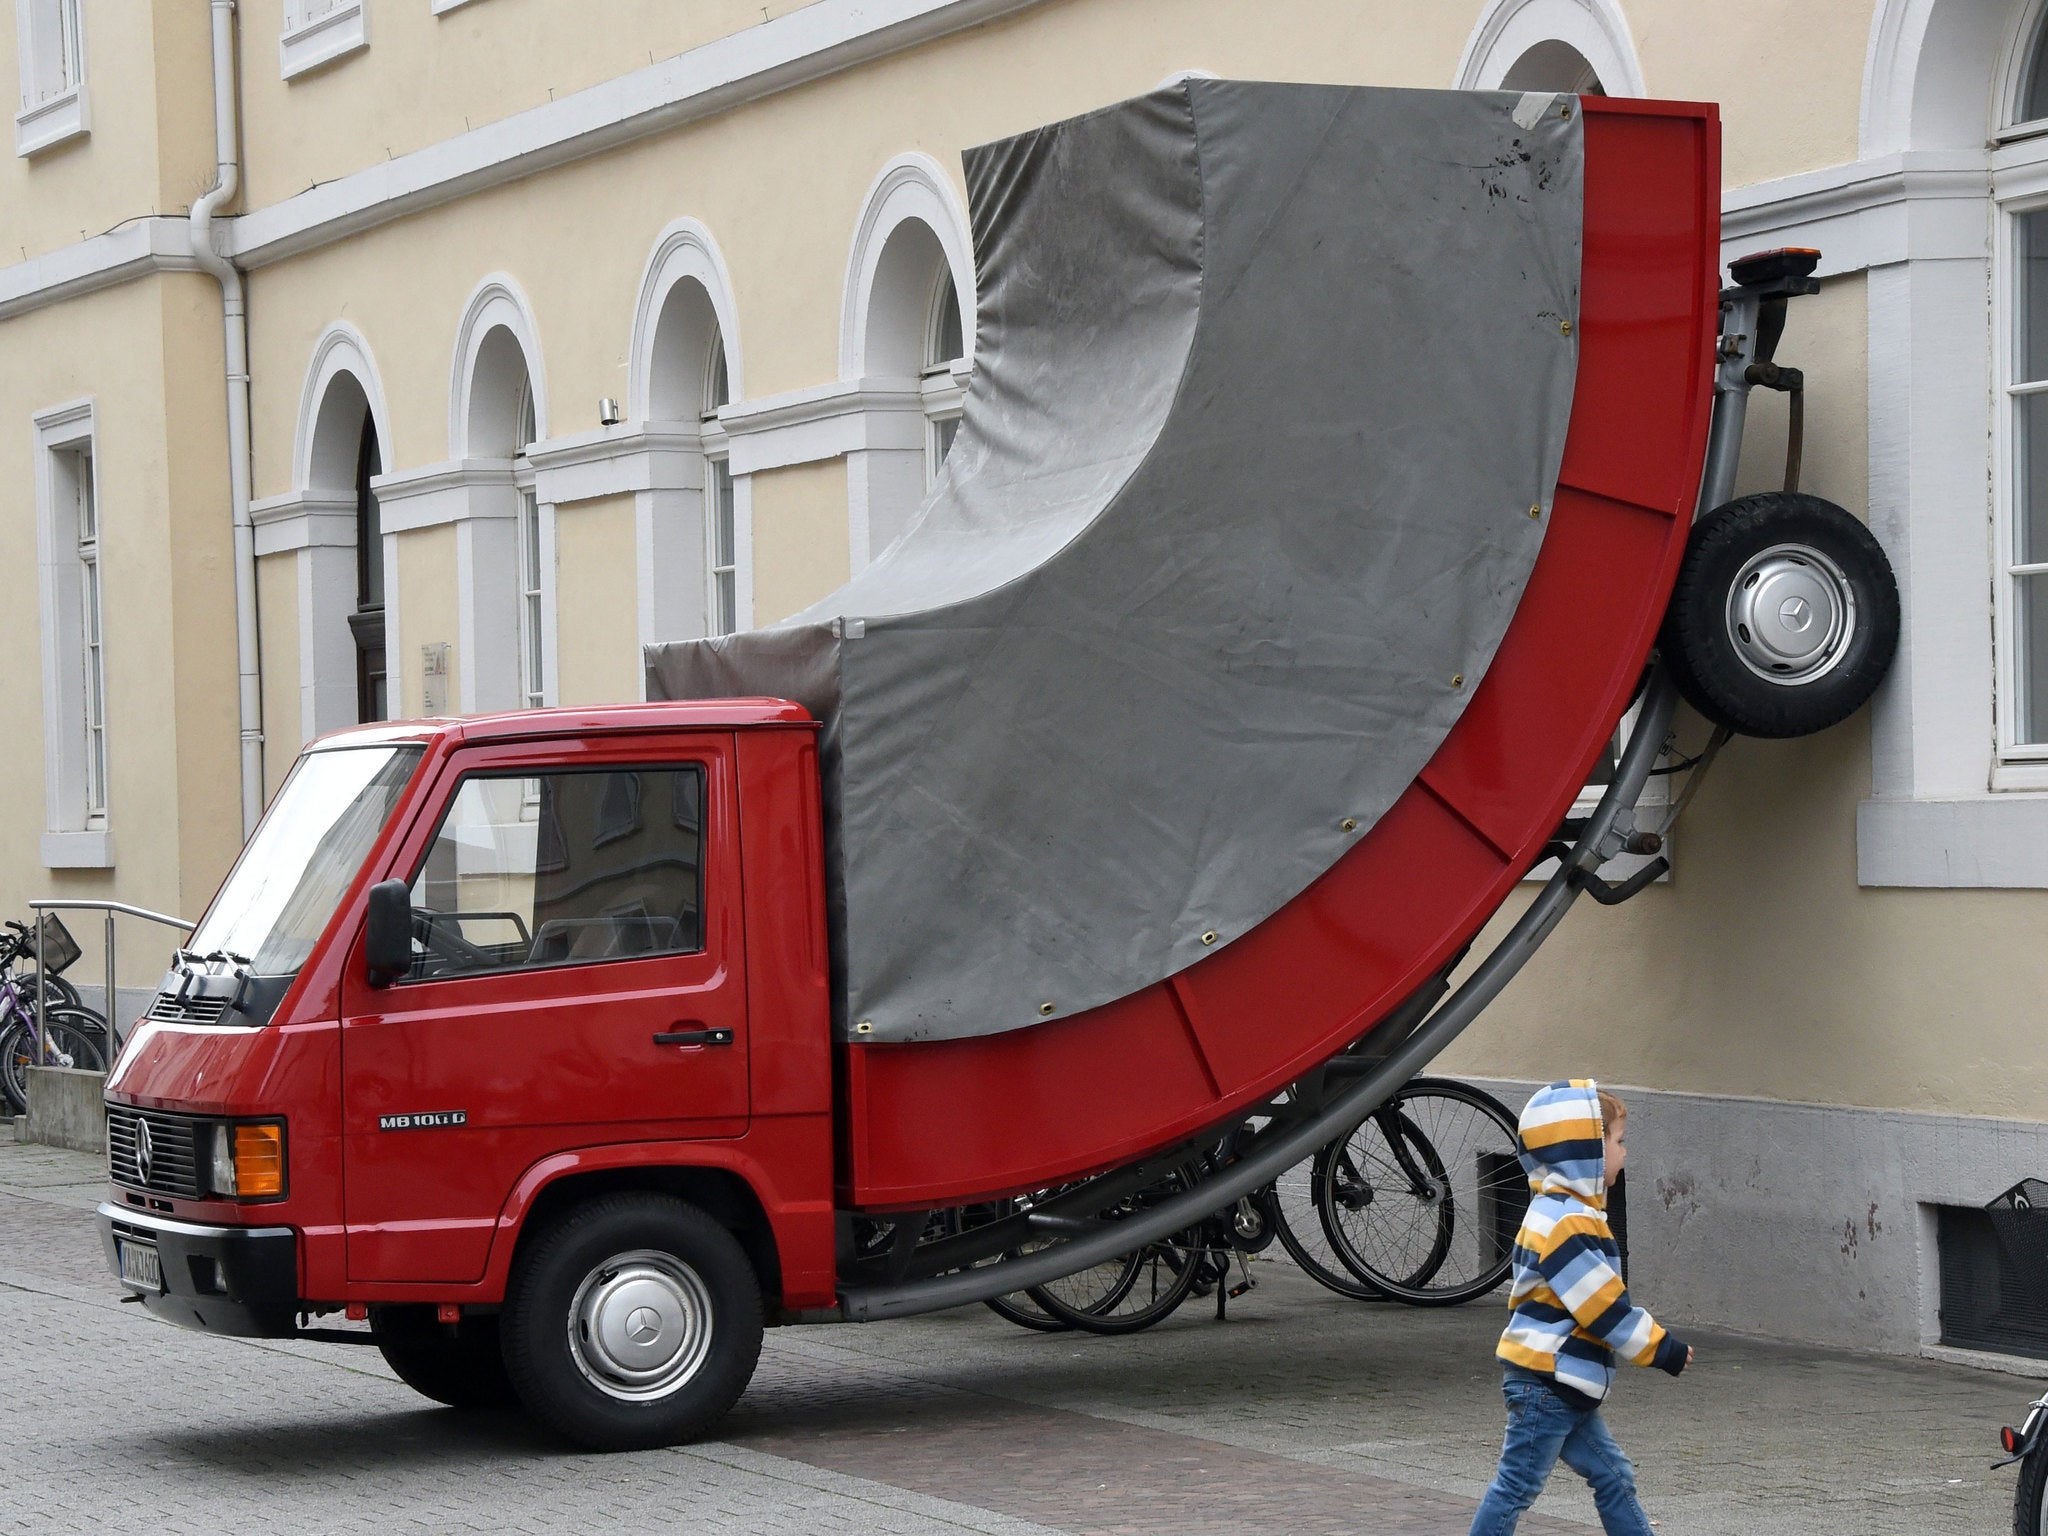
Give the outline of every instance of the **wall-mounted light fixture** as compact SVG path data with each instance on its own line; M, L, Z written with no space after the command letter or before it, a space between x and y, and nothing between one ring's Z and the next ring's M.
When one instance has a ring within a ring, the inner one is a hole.
M599 400L599 417L601 425L609 427L621 423L622 415L618 400L606 396Z

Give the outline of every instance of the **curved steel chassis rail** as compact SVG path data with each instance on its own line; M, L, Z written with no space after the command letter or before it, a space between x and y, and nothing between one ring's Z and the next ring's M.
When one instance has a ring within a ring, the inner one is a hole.
M1308 1117L1271 1123L1244 1144L1242 1157L1219 1170L1215 1177L1122 1220L1088 1220L1055 1214L1061 1200L1028 1226L1039 1232L1072 1233L1030 1253L936 1275L881 1284L848 1286L841 1293L843 1316L850 1321L874 1321L941 1310L1040 1284L1119 1257L1182 1230L1263 1185L1368 1117L1469 1025L1505 987L1562 919L1602 863L1622 847L1618 823L1635 806L1670 733L1677 702L1676 689L1661 664L1648 684L1641 711L1611 783L1560 866L1503 939L1462 985L1382 1059ZM1182 1148L1098 1181L1077 1196L1111 1183L1123 1188L1158 1175L1186 1153Z

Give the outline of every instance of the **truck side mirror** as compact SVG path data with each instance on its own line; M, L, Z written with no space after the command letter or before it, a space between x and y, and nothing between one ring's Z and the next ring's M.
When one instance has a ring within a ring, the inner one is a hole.
M376 987L388 986L408 973L413 965L412 940L413 915L407 882L393 879L374 884L369 890L365 942L365 949L369 984Z

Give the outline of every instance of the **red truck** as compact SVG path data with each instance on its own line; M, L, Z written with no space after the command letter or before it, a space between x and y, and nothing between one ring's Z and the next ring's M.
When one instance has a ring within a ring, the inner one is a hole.
M775 630L651 649L648 703L360 727L305 751L109 1075L106 1251L120 1282L157 1316L220 1334L373 1340L405 1381L447 1404L517 1401L586 1446L650 1446L702 1432L745 1389L767 1324L885 1318L991 1298L1112 1260L1234 1203L1370 1113L1497 994L1580 893L1622 901L1664 870L1657 859L1617 886L1598 873L1620 851L1656 856L1666 826L1635 809L1683 694L1726 731L1789 736L1841 719L1878 685L1897 634L1897 598L1876 543L1847 513L1794 491L1728 501L1748 393L1803 382L1773 360L1788 298L1813 290L1813 253L1767 253L1719 289L1717 128L1709 106L1193 81L969 155L982 286L975 382L946 472L907 533L835 599ZM1558 870L1454 993L1450 972L1520 882L1546 858ZM1636 721L1592 815L1570 811L1634 701ZM1235 1130L1231 1157L1187 1161Z

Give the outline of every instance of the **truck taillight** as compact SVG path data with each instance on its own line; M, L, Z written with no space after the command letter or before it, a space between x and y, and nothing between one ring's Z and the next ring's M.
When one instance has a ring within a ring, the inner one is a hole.
M281 1122L224 1124L214 1126L211 1165L211 1189L214 1195L243 1200L278 1198L285 1193L284 1131Z

